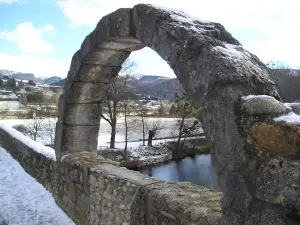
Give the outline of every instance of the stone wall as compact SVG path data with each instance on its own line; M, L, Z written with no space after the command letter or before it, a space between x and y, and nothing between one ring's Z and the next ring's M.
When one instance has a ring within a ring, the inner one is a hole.
M35 178L51 192L57 203L77 224L84 225L93 225L97 224L102 225L144 225L149 224L153 225L170 224L196 224L217 225L221 223L220 193L189 183L182 182L176 183L170 183L146 176L138 172L129 170L118 165L118 163L104 158L100 154L89 152L79 152L65 155L58 161L56 161L36 152L22 141L17 139L4 129L0 127L0 143L24 168L29 174Z
M17 138L10 134L7 130L0 127L0 145L10 153L12 157L16 159L28 174L35 178L38 182L45 186L45 188L51 192L57 190L58 184L58 176L57 169L58 167L56 161L53 159L37 152L23 141ZM25 140L30 138L24 136ZM15 130L16 133L22 134ZM55 197L56 193L53 193Z
M247 224L260 224L293 225L300 224L300 126L300 116L297 115L297 104L293 104L293 108L276 100L272 97L268 96L249 96L242 99L240 106L240 130L247 142L245 149L245 168L244 176L252 201L248 202L249 211Z

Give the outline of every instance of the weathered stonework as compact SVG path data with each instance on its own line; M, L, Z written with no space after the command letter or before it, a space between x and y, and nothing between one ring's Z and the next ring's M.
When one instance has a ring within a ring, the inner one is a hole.
M58 186L58 175L57 171L58 167L56 161L38 153L25 144L20 140L17 139L12 136L6 131L0 128L0 145L7 150L8 150L12 157L16 159L28 174L29 174L33 177L47 189L55 195L58 192L54 193Z
M252 137L256 147L257 148L263 151L271 152L280 154L286 156L292 156L299 155L300 151L300 128L294 125L284 124L271 124L261 123L259 124L254 124L251 129Z
M0 144L11 153L14 158L19 161L26 171L35 178L51 192L57 203L78 225L145 225L149 224L154 225L176 225L196 224L219 225L222 218L220 203L221 194L213 190L211 190L189 183L168 183L119 166L119 163L104 158L99 154L91 152L79 152L65 155L58 161L54 161L36 152L21 141L16 139L4 130L0 128Z
M300 223L300 209L299 205L300 189L300 162L299 158L300 142L300 125L289 123L282 121L277 121L278 116L286 115L291 111L282 103L270 97L260 96L251 96L251 99L243 99L241 105L241 132L247 141L245 152L246 159L244 178L249 188L249 192L251 195L251 199L249 203L249 209L252 213L247 224L262 224L295 225ZM249 109L251 109L251 113L248 113Z
M148 46L159 54L171 67L186 91L191 92L191 99L194 106L203 106L203 113L200 119L206 136L212 148L211 152L219 181L219 185L223 193L223 207L224 221L225 225L255 224L259 225L276 224L277 217L272 215L282 215L283 221L277 224L292 224L287 221L289 213L285 212L276 213L268 204L258 199L253 191L258 187L247 176L252 165L248 162L256 163L257 158L252 159L248 153L248 146L255 147L248 142L248 129L243 129L244 125L253 124L245 118L243 125L243 113L253 117L260 117L260 122L268 122L268 114L277 115L289 110L279 104L267 101L267 105L261 103L259 109L254 113L251 107L244 105L244 110L239 107L242 96L255 95L266 95L280 99L273 82L269 78L267 68L257 57L244 49L240 44L221 24L197 20L182 12L156 7L151 5L139 4L130 9L120 9L102 18L93 32L86 37L80 48L73 56L64 91L64 95L61 99L59 118L56 135L56 150L58 159L65 154L72 152L79 152L83 150L96 151L97 137L97 126L89 124L81 125L83 117L89 118L91 110L81 110L82 114L73 113L78 109L71 109L70 104L83 104L87 108L92 108L96 102L101 102L105 92L105 83L117 76L120 66L132 51ZM68 114L74 115L71 129ZM90 85L89 80L96 81ZM79 86L78 80L82 81ZM98 94L96 91L99 85Z

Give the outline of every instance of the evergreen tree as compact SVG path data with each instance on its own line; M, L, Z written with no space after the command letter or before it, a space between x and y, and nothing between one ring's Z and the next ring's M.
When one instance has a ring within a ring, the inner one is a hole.
M12 88L16 87L16 80L13 78L9 78L7 81L7 87Z

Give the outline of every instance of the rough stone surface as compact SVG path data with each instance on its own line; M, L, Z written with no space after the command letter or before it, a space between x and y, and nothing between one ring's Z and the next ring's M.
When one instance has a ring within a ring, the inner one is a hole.
M223 203L224 223L228 225L251 224L266 224L270 221L280 224L293 224L286 221L290 218L288 212L283 209L279 213L271 207L264 208L268 203L258 199L252 191L255 184L246 176L249 165L248 143L247 138L248 126L255 118L244 120L247 128L243 128L244 123L239 120L243 118L244 109L251 116L259 116L263 114L280 114L286 109L280 104L276 105L268 101L264 105L259 102L245 102L243 110L239 106L242 96L255 95L267 95L279 99L274 83L269 79L267 69L263 63L254 55L244 49L237 40L232 37L221 24L196 20L184 13L143 4L139 4L131 9L120 9L102 18L93 32L86 37L81 47L73 56L64 92L64 101L60 107L59 120L64 128L58 128L56 150L58 157L66 152L76 152L84 150L92 151L97 142L97 132L82 132L79 128L69 129L64 129L68 124L65 113L68 109L68 103L87 103L91 104L100 101L104 97L105 83L99 85L97 93L97 85L86 82L89 78L84 72L87 65L90 72L91 65L95 65L95 71L104 71L98 75L99 79L108 81L117 75L118 69L108 71L99 69L99 67L120 68L122 63L132 51L148 46L158 53L171 67L186 91L190 92L192 101L194 105L203 107L203 114L201 120L205 133L212 148L212 155L219 181L219 185L223 193ZM75 114L74 121L81 121L80 117L90 117L89 111L80 115ZM172 213L162 210L162 215L170 221L174 218ZM253 205L260 205L263 210L254 210ZM107 218L112 217L108 211L102 211ZM95 73L91 73L91 80L95 80ZM75 136L74 130L79 130ZM274 214L274 220L269 220ZM203 225L208 222L198 222ZM198 210L205 214L205 210ZM82 80L79 85L77 80ZM67 142L62 140L69 138ZM255 111L251 111L254 106Z
M56 171L58 167L57 162L43 155L38 153L25 144L21 141L11 136L9 133L2 129L0 129L0 145L7 150L8 150L12 157L16 159L24 169L24 170L36 179L40 183L44 185L46 189L55 194L55 190L57 189L58 185L58 175Z
M144 224L197 224L205 224L209 225L214 224L221 224L222 220L222 216L220 204L221 194L205 188L201 188L188 182L170 183L163 182L161 183L156 183L146 187L148 194L142 198L141 197L137 203L138 207L141 211L135 213L132 224L136 224L146 211L148 215Z
M246 162L245 167L244 178L248 186L251 197L248 208L252 212L246 224L271 224L290 225L299 224L300 220L299 207L297 203L299 198L300 182L300 162L299 158L300 134L299 125L290 123L280 122L273 121L280 115L285 115L289 111L282 110L278 110L283 104L277 101L272 100L273 107L270 102L266 106L268 113L250 114L245 112L243 106L246 103L242 103L241 110L244 114L240 116L241 121L240 126L245 139L247 140L245 151ZM251 99L259 99L260 97L253 96ZM254 103L257 107L253 111L264 106L258 106ZM257 110L261 112L264 110Z
M270 124L262 123L260 124L254 124L251 129L253 140L257 148L263 151L273 152L276 153L287 156L299 155L300 151L300 127L295 126L286 124Z
M83 225L144 225L151 224L155 225L192 224L201 224L218 225L221 220L220 193L189 183L168 183L119 166L119 163L105 158L94 152L86 151L63 155L59 161L53 161L35 152L27 146L4 131L0 128L0 144L14 156L29 174L35 178L51 192L59 206L73 219L76 224Z
M255 116L256 115L266 115L275 114L280 115L291 111L288 107L274 98L270 96L256 96L258 97L253 97L249 99L244 101L242 105L242 110L244 114L247 114Z

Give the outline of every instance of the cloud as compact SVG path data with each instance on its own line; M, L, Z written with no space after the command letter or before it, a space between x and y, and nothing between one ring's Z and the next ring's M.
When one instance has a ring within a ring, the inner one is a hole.
M55 30L53 26L49 24L41 28L35 28L31 22L25 22L17 25L15 29L11 31L6 31L0 32L0 38L2 38L10 42L15 43L17 44L18 48L22 51L26 53L36 53L47 52L52 51L54 46L43 38L43 34L46 33L51 33L55 32Z
M34 56L26 54L16 55L12 55L0 52L1 69L11 70L15 71L33 73L38 76L47 76L45 77L53 76L57 76L66 77L69 69L70 64L71 60L57 60L57 59L38 56Z
M42 27L41 26L41 30L45 32L45 33L54 34L56 33L54 26L52 24L48 24L46 25Z
M163 0L150 0L142 2L180 9L197 18L221 23L243 43L245 43L245 47L259 56L262 60L267 61L273 58L280 59L294 66L294 64L300 65L299 59L300 45L299 41L300 35L300 28L299 24L300 19L299 8L299 4L297 0L263 0L242 1L238 0L209 0L187 0L183 1ZM57 3L73 28L81 26L87 26L94 28L98 21L105 15L119 8L126 7L130 7L141 2L140 0L116 0L110 1L88 0L57 0ZM246 42L247 36L251 32L252 40ZM243 35L241 31L245 31Z

